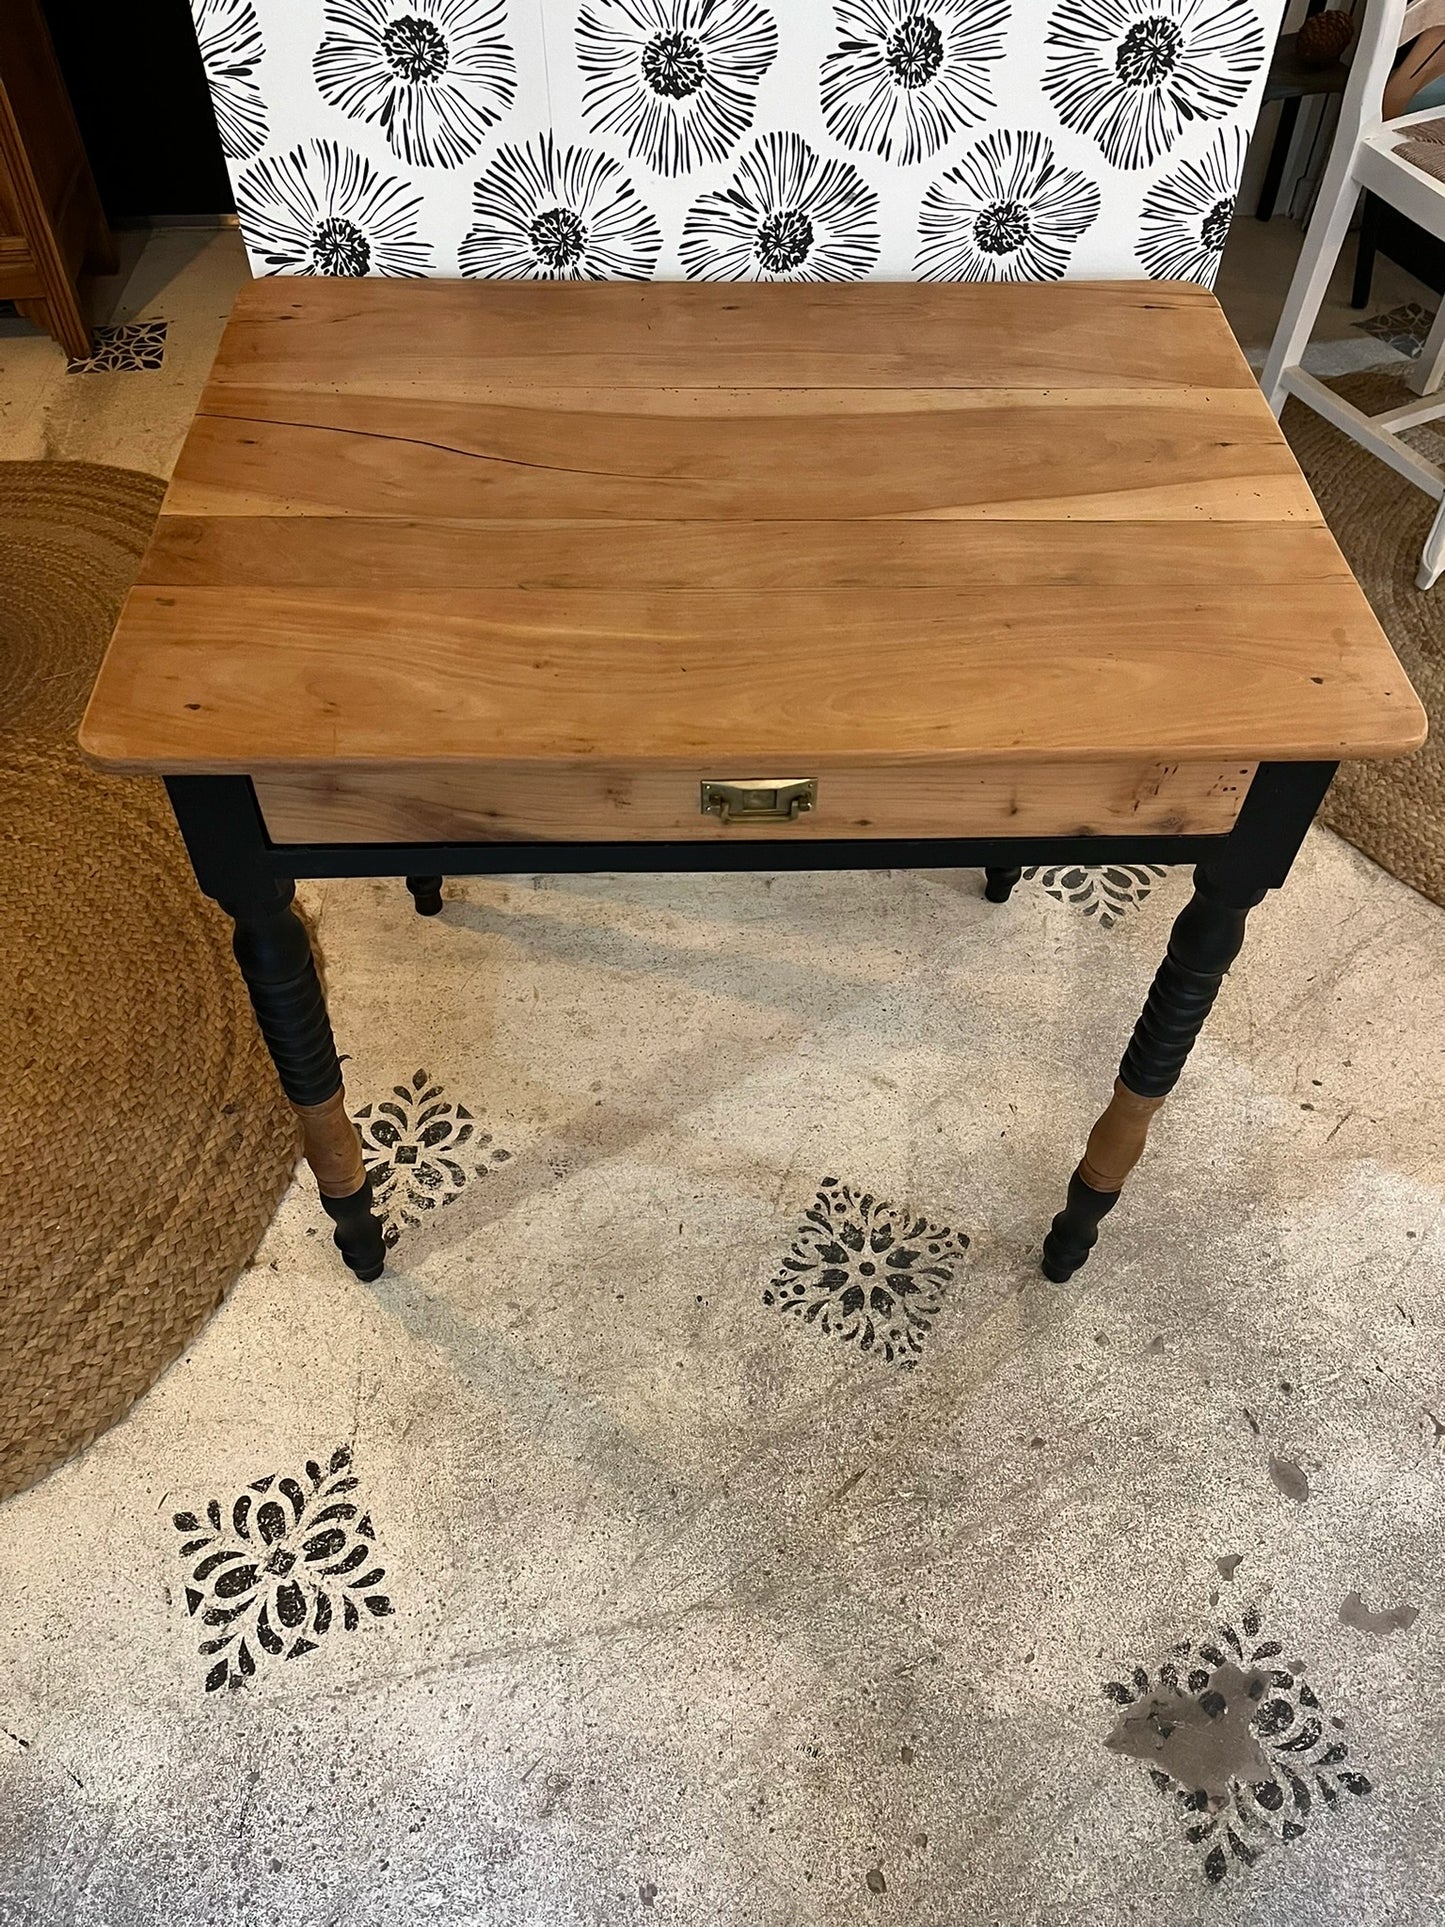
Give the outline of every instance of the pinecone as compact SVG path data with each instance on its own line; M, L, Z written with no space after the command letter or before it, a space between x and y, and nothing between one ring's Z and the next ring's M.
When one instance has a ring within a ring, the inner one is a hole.
M1354 29L1352 20L1342 11L1325 11L1306 19L1299 29L1296 45L1297 55L1302 63L1313 66L1327 66L1337 61L1351 41Z

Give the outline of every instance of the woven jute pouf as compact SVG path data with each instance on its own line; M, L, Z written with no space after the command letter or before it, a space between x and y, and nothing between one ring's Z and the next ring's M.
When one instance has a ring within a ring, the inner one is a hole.
M1391 873L1445 906L1445 582L1424 594L1414 587L1421 549L1436 506L1423 493L1297 400L1290 400L1282 417L1285 431L1334 534L1430 715L1432 735L1424 749L1406 760L1343 765L1323 806L1323 820ZM1340 394L1372 414L1411 397L1411 392L1389 374L1363 372L1331 382Z
M295 1132L230 953L228 921L199 895L162 789L152 782L101 778L81 762L74 736L105 643L155 520L164 484L143 474L85 464L0 463L0 1192L6 1212L0 1267L0 1497L24 1488L119 1420L205 1323L259 1242L295 1163Z

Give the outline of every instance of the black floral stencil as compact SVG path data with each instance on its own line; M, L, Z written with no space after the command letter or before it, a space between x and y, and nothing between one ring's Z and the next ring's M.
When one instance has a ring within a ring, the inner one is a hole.
M1060 0L1046 34L1047 64L1042 84L1066 128L1093 137L1111 163L1126 170L1150 165L1169 151L1188 126L1226 115L1238 106L1265 59L1265 41L1252 0Z
M263 147L267 133L266 107L254 76L265 49L251 0L192 0L194 22L225 156L232 160L249 159Z
M430 266L430 247L416 234L420 192L403 182L381 176L366 158L331 141L314 141L283 156L264 157L241 174L237 186L238 213L247 245L268 275L420 277Z
M829 132L844 145L907 165L935 155L958 130L978 124L992 107L988 69L1002 58L1010 0L833 0L839 43L824 61L821 74L822 112Z
M752 126L758 87L777 55L778 35L774 17L759 0L584 0L577 26L577 58L583 85L583 113L596 133L619 136L630 154L666 176L687 173L705 161L724 161Z
M877 261L881 243L877 220L878 198L850 163L837 159L821 160L798 134L774 133L762 137L744 157L730 186L702 197L686 216L680 252L688 277L708 281L830 282L863 279Z
M524 146L504 144L474 189L475 222L460 247L459 262L463 275L505 279L582 280L645 280L651 277L663 242L660 229L618 161L597 151L558 147L547 132Z
M827 1176L777 1273L762 1293L762 1303L910 1370L915 1365L969 1241L966 1235Z
M73 374L156 370L162 366L169 323L163 320L150 320L110 326L99 326L92 330L93 353L89 356L69 359L66 372Z
M1062 277L1074 245L1099 215L1100 190L1080 173L1058 164L1051 141L1040 133L1000 131L984 138L924 196L916 270L921 279L960 281L1043 281Z
M1143 903L1167 872L1164 866L1146 864L1138 865L1113 865L1096 868L1071 865L1026 868L1024 873L1058 901L1073 905L1106 929L1112 928L1127 912Z
M227 1506L212 1497L202 1512L178 1511L172 1523L182 1538L180 1554L187 1567L185 1594L188 1611L204 1630L198 1653L211 1662L205 1678L206 1692L243 1685L268 1659L295 1659L312 1651L331 1631L355 1631L367 1615L380 1618L391 1615L371 1519L360 1507L349 1447L335 1449L326 1467L309 1460L300 1477L271 1474L254 1481Z
M451 1102L426 1070L417 1070L409 1083L397 1083L388 1099L366 1104L353 1116L361 1135L364 1160L372 1180L375 1209L384 1222L384 1238L389 1249L397 1243L403 1227L419 1225L422 1214L453 1201L472 1177L484 1177L492 1166L508 1162L512 1153L494 1145L491 1133L477 1132L473 1115L464 1105Z
M1211 1637L1177 1643L1156 1670L1135 1665L1125 1678L1106 1682L1104 1696L1123 1711L1109 1742L1113 1749L1146 1762L1152 1784L1171 1802L1188 1842L1201 1850L1202 1873L1211 1884L1221 1883L1234 1870L1251 1868L1270 1847L1300 1840L1322 1816L1338 1808L1343 1794L1362 1798L1373 1790L1371 1780L1350 1763L1341 1720L1328 1717L1298 1663L1286 1661L1279 1639L1261 1637L1260 1611L1249 1606L1235 1625L1223 1625ZM1245 1770L1230 1772L1231 1757Z
M1138 255L1152 278L1189 280L1213 287L1234 213L1237 189L1248 143L1242 129L1227 127L1199 160L1187 162L1155 183L1146 195L1141 219Z
M326 0L326 34L314 57L314 79L323 98L349 116L378 124L395 156L417 166L453 167L475 156L486 133L516 98L516 56L504 35L506 0Z

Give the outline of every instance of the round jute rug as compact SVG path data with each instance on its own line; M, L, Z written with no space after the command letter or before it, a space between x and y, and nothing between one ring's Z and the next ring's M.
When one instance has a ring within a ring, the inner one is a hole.
M25 1487L118 1421L204 1324L258 1243L295 1163L294 1129L231 957L227 920L200 896L159 784L100 777L81 763L74 736L100 657L158 512L164 484L149 476L88 464L0 463L0 1116L0 1191L6 1214L0 1273L0 1497Z
M1324 821L1383 867L1436 902L1445 905L1445 582L1425 594L1414 588L1421 548L1436 506L1423 493L1297 400L1290 400L1282 417L1285 431L1334 534L1430 715L1432 734L1423 750L1402 761L1343 765L1321 811ZM1344 396L1371 414L1413 397L1393 375L1366 371L1330 383Z

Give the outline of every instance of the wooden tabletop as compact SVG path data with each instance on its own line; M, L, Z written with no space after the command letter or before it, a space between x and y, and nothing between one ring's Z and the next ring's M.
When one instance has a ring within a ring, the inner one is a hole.
M82 747L105 769L174 772L357 769L495 759L767 763L836 759L1326 759L1399 755L1424 740L1421 707L1327 529L1212 296L1185 284L722 286L271 279L242 290L83 726Z

